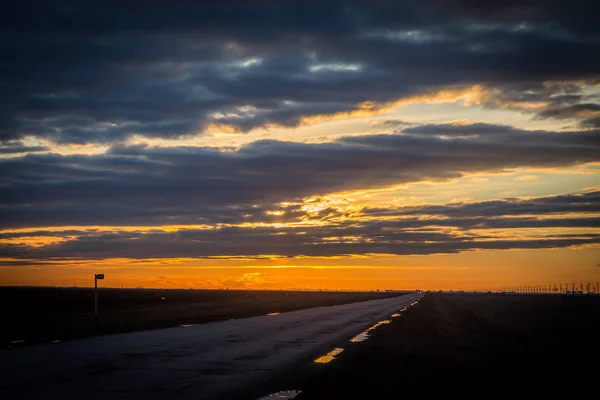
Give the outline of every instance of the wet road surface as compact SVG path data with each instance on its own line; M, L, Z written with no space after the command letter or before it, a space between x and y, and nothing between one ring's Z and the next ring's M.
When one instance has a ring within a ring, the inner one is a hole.
M348 340L365 329L420 298L420 293L397 297L335 306L315 308L277 314L207 324L186 326L150 331L105 336L46 345L0 350L0 398L13 398L108 399L121 396L158 399L169 398L212 399L226 397L228 393L237 392L247 386L258 382L307 357L319 356L318 352L341 341Z

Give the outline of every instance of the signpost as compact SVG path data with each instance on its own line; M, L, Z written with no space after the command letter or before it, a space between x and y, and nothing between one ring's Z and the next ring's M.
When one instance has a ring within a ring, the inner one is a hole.
M103 280L104 278L104 274L95 274L95 280L94 301L94 321L97 326L98 320L98 293L97 295L98 289L98 280Z

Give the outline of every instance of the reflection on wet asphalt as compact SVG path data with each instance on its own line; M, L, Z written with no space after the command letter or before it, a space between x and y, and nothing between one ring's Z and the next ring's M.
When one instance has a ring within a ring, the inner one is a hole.
M142 332L112 335L45 345L0 350L0 398L15 399L23 398L100 399L122 395L157 398L169 398L212 399L265 380L282 369L309 357L318 357L320 352L325 352L419 298L420 294L283 313L276 316L264 316L213 323Z
M356 336L350 340L351 342L355 343L364 341L368 339L369 337L369 332L373 331L374 330L380 326L385 324L389 324L392 320L383 320L372 326L365 331Z
M342 352L343 352L343 348L336 348L331 351L325 355L318 358L313 362L318 363L327 363L331 362L334 358Z
M282 391L274 393L264 397L259 398L258 400L272 400L289 399L293 399L301 393L301 391L299 390L289 390L285 391Z

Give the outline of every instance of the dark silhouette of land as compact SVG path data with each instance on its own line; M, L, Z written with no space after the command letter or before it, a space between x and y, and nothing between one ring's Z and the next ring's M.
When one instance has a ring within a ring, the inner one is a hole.
M294 348L308 343L321 350L282 363L282 368L271 368L262 379L249 379L227 395L227 399L250 399L285 390L302 390L296 399L354 399L458 397L552 396L594 390L594 377L600 363L600 296L428 293L418 303L387 317L391 322L378 325L364 342L354 343L349 340L366 320L357 325L335 322L331 313L309 312L294 323L285 323L294 313L260 319L231 321L198 330L178 328L167 334L177 339L172 343L178 351L169 356L192 360L192 379L202 392L201 379L230 374L231 366L218 363L228 356L249 364L247 371L267 371L261 360L268 359L284 347ZM88 289L44 288L1 288L0 293L3 306L3 337L8 346L17 347L32 343L112 333L225 320L313 307L392 297L402 293L360 293L322 292L101 289L101 317L98 327L93 324L93 291ZM121 336L98 338L109 349L127 344L130 338L138 348L148 339L157 340L166 348L156 347L161 362L146 366L157 374L139 393L150 390L157 380L174 377L161 370L162 366L172 373L163 359L171 342L161 336L166 331L158 331L158 336L129 337ZM140 349L116 360L125 365L122 370L111 364L91 365L101 369L105 379L108 373L121 374L139 358L149 356ZM325 335L344 331L335 342L293 337L305 328L324 323ZM34 365L37 357L59 347L49 345L37 348L5 349L4 353L24 362L20 357L27 356ZM283 342L265 344L262 335L236 342L231 334L243 337L246 332L261 332L269 327ZM232 351L234 344L245 348L274 348L269 352L237 357ZM313 361L334 348L343 348L330 363L318 364ZM64 349L77 361L80 355L78 342L69 342ZM199 362L214 358L215 368L204 370ZM231 340L231 346L209 345L212 340ZM97 371L84 369L80 372L91 380ZM14 371L23 379L27 378L27 369ZM383 316L366 313L365 317L376 321ZM10 381L5 386L16 390ZM26 343L8 343L19 339Z
M21 287L0 287L0 296L2 329L0 333L0 341L6 346L18 346L106 334L164 328L185 324L193 324L220 321L321 306L328 306L397 296L402 293L366 292L292 291L214 290L168 289L99 289L99 324L94 324L93 307L93 288Z
M596 377L600 366L600 296L566 296L478 294L448 294L435 293L427 295L416 305L403 312L390 323L382 326L373 331L370 339L362 343L339 343L345 350L330 364L305 363L273 377L270 382L243 394L239 398L255 398L270 393L286 390L302 390L296 399L368 399L433 398L439 396L446 398L521 398L525 394L538 397L593 393L597 391Z
M382 299L292 311L190 326L180 326L164 329L101 336L44 345L0 349L0 398L21 399L54 398L66 400L71 399L141 398L164 399L230 399L236 395L292 366L305 364L337 343L342 342L417 301L423 294L416 293Z

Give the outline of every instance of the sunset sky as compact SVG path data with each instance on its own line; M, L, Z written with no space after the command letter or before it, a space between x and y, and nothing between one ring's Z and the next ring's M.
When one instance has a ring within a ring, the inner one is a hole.
M499 289L518 285L567 284L600 280L600 8L597 1L520 0L316 1L51 1L17 2L0 14L0 277L0 285L93 286L93 273L105 273L104 286L257 289Z

